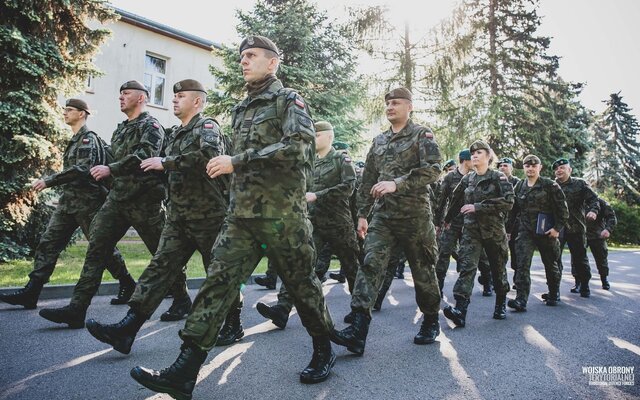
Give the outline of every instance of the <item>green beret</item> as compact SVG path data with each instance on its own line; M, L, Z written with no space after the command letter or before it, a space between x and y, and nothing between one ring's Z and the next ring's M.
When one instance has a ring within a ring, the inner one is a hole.
M120 88L120 92L127 89L137 90L144 91L149 97L149 93L146 87L140 82L136 80L132 80L122 84Z
M497 165L506 164L508 164L513 165L513 161L512 159L508 157L505 157L498 160Z
M347 150L349 147L350 146L346 143L338 141L335 141L332 146L337 150Z
M552 169L555 170L558 166L565 165L570 163L568 159L564 158L561 158L557 160L552 164Z
M403 87L401 87L392 90L385 95L385 101L387 101L393 99L405 99L411 101L412 101L412 93L407 89Z
M84 111L88 114L90 114L90 111L87 103L83 100L75 98L71 98L66 101L66 106L71 107L73 107L79 110Z
M449 168L456 165L455 160L451 159L450 158L443 166L443 170L445 170L445 171Z
M459 152L459 157L458 157L460 161L469 160L471 160L471 154L469 150L466 149Z
M360 168L364 168L365 166L365 162L363 161L357 161L355 164L356 167Z
M276 54L280 54L279 50L273 41L268 38L263 36L256 35L254 36L249 36L242 41L239 48L240 55L245 50L251 48L261 48L269 50L275 52Z
M477 150L483 149L490 153L491 149L487 143L481 140L475 140L471 145L469 150L471 154Z
M179 92L186 91L199 91L205 93L207 92L201 83L195 80L191 79L185 79L174 84L173 89L174 94Z
M525 165L529 164L530 165L534 165L541 164L541 162L540 158L534 155L528 155L524 158L523 163Z
M319 121L314 124L315 131L317 132L333 130L333 126L327 121Z

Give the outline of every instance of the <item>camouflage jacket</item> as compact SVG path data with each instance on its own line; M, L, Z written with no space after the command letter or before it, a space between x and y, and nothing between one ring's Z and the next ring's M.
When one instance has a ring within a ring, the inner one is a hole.
M571 177L563 183L556 181L564 193L569 211L569 220L567 224L567 231L573 233L586 233L586 213L593 211L597 214L599 211L598 197L585 180L578 178Z
M610 204L605 200L598 197L599 207L600 210L595 221L586 220L586 229L587 239L601 239L600 234L605 229L612 233L617 223L617 219L614 211Z
M109 199L121 202L138 198L144 196L155 200L164 199L165 191L161 176L157 171L143 172L139 165L142 160L161 155L164 137L164 130L155 118L147 112L143 112L136 118L130 121L126 120L119 124L113 134L111 141L111 146L115 161L109 165L113 179L112 189L109 194Z
M508 220L507 225L507 232L512 232L517 220L518 230L536 233L538 214L540 213L553 214L555 223L554 227L559 233L566 225L569 217L569 213L565 199L565 195L558 184L548 178L540 177L532 187L529 187L526 179L520 180L514 189L515 197L515 203Z
M291 89L285 89L280 81L276 80L260 94L254 97L247 97L232 109L233 144L234 154L232 161L234 172L231 184L229 212L236 217L245 218L279 218L298 217L307 213L307 206L305 196L307 184L306 176L313 166L315 150L315 133L312 122L303 99Z
M63 185L63 193L59 200L59 209L67 213L73 214L98 207L106 197L107 189L91 177L89 170L94 166L104 164L106 160L102 143L95 132L89 130L85 125L71 138L63 154L63 171L44 178L47 187L52 187Z
M316 194L317 200L309 204L309 210L314 226L352 225L352 219L349 201L356 184L356 175L351 159L347 154L339 152L332 148L324 158L316 157L313 178L312 192Z
M186 126L175 126L167 137L165 152L166 156L163 161L163 165L168 176L168 208L167 219L172 220L191 220L202 219L224 215L228 204L228 200L225 193L226 188L221 178L211 179L206 173L206 163L212 158L222 154L227 154L219 125L212 119L196 114Z
M368 153L361 186L358 191L358 216L364 218L368 216L372 209L375 214L387 218L409 218L431 216L431 211L429 203L427 185L437 180L440 174L441 155L438 147L429 128L416 124L409 120L406 126L399 132L393 133L391 128L374 138L373 143ZM371 189L377 182L393 180L396 184L396 192L388 194L376 200L370 194Z
M490 169L483 175L478 175L474 170L464 176L454 190L451 196L451 200L444 221L449 224L459 213L463 205L474 204L475 212L464 214L464 229L474 230L482 239L497 238L506 233L504 223L506 216L513 206L514 202L514 196L513 187L506 176L501 172Z
M513 226L508 227L508 223L509 215L508 213L505 218L505 228L507 229L507 233L511 234L516 235L518 230L517 221L514 222ZM513 175L507 178L512 185L514 189L517 184L517 183L521 181L521 179ZM508 230L509 227L512 230Z
M464 176L460 172L458 168L446 174L441 183L440 188L440 192L434 214L434 226L442 226L444 219L447 206L451 200L453 192ZM462 227L463 223L463 219L462 214L454 218L451 222L452 225L456 227Z

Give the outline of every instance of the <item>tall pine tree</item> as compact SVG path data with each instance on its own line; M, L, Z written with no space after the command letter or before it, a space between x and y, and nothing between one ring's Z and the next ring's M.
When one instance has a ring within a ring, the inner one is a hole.
M363 87L355 71L356 63L350 36L345 29L329 19L324 11L319 10L317 6L307 0L259 0L251 12L237 11L239 22L236 28L239 36L258 35L266 36L274 41L281 51L281 65L277 75L285 87L293 88L305 98L315 120L326 119L335 126L336 140L345 141L355 148L362 143L359 135L363 128L363 124L356 111L364 96ZM214 115L227 115L232 106L244 97L244 82L238 62L238 50L236 46L216 51L224 59L224 68L211 67L211 72L217 80L222 90L210 93L210 105L207 111Z

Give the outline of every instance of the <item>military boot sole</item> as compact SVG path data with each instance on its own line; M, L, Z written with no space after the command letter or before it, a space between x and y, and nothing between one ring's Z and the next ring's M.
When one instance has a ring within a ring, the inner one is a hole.
M456 326L460 327L464 327L466 324L466 319L462 317L462 316L458 314L459 311L450 306L448 306L444 308L443 313L445 317L452 321Z
M274 325L281 329L285 329L286 325L288 321L288 316L285 318L272 310L270 306L259 302L256 306L257 311L265 318L271 320Z
M334 330L329 337L331 341L336 344L347 348L347 350L359 356L363 355L366 343L366 341L362 341L362 344L360 341L356 342L356 341L346 337L344 337L340 331Z
M111 345L113 349L123 354L129 354L131 350L132 345L136 337L126 337L128 338L116 337L110 335L106 332L104 332L104 327L93 319L88 319L85 324L87 329L92 336L98 340L104 343Z
M227 346L239 341L244 337L244 333L243 329L240 329L239 331L230 336L225 338L221 338L219 337L215 345L216 347Z
M69 329L81 329L85 327L84 318L80 321L70 321L64 318L59 318L58 316L47 313L45 308L39 311L39 315L45 319L55 323L63 324L67 324Z
M0 296L0 301L7 303L7 304L23 306L26 309L36 309L37 307L37 300L26 301L23 299L15 298L13 299L9 296L2 296L1 298Z
M329 363L329 365L325 373L317 375L304 374L304 370L300 375L300 382L306 384L314 384L326 381L327 380L334 365L336 360L336 355L332 351Z
M172 387L155 382L153 378L150 374L139 367L134 367L130 372L130 376L140 384L149 389L155 392L160 393L165 393L177 400L192 400L192 393L188 393Z

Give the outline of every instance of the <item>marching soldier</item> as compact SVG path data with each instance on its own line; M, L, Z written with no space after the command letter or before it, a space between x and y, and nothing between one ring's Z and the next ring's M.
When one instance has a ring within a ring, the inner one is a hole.
M603 289L610 290L610 284L608 280L609 271L608 262L608 255L607 240L610 236L617 223L617 219L614 210L606 200L599 198L600 211L595 221L587 220L587 243L595 260L600 277Z
M511 229L511 231L507 231L510 259L510 264L511 268L514 272L514 290L515 288L515 279L517 262L516 261L517 253L515 247L515 241L517 234L518 229L516 224ZM508 157L504 157L498 161L498 170L506 175L511 185L515 188L516 184L521 180L519 178L513 175L513 160ZM507 222L505 219L505 224Z

